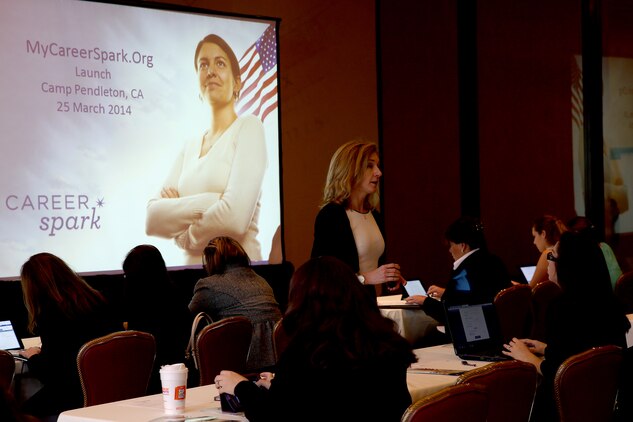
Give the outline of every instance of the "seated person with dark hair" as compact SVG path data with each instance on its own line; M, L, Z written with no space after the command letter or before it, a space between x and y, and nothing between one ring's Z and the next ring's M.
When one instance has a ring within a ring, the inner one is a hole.
M382 316L375 301L367 295L352 269L345 263L333 257L323 257L312 259L297 269L291 280L288 309L282 321L289 343L282 353L274 377L270 373L256 385L235 372L223 370L214 380L221 393L235 394L243 405L248 419L253 422L270 421L322 421L329 420L398 422L411 402L406 380L407 369L416 359L410 344L394 330L394 322Z
M467 217L461 217L450 225L445 234L454 263L450 279L445 289L434 284L427 289L428 296L414 295L405 299L409 303L420 304L427 314L442 323L445 322L444 304L471 304L492 302L497 293L503 289L511 286L511 280L504 264L499 258L488 251L484 233L484 227L478 219ZM429 296L440 300L429 300Z
M161 365L172 364L182 362L189 338L192 320L185 299L180 297L179 293L169 277L164 260L159 250L151 245L139 245L129 251L123 263L123 268L125 276L124 288L125 294L125 308L128 325L127 329L147 332L153 335L156 343L156 357L148 388L148 393L158 393L162 391L159 372Z

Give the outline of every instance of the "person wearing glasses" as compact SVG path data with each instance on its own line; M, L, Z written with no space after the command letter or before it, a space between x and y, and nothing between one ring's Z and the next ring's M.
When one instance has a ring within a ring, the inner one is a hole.
M558 420L554 395L553 382L556 372L565 359L594 347L614 344L626 348L625 334L630 329L630 324L616 299L611 286L608 270L599 246L586 234L567 231L562 234L559 241L547 255L549 279L560 286L562 293L550 303L547 311L545 325L545 341L515 338L505 345L505 354L514 358L534 365L543 378L537 390L531 420L536 421Z
M209 277L198 280L188 309L194 314L205 312L215 321L234 316L246 316L253 324L253 335L246 365L248 371L256 371L272 367L276 361L273 344L273 330L275 325L281 318L281 312L270 285L250 267L250 260L244 248L234 239L224 236L213 238L204 250L204 265Z
M148 235L175 239L176 244L185 251L186 264L198 264L209 240L217 236L231 236L242 245L252 260L257 261L262 260L260 244L257 238L262 184L267 166L267 152L262 122L257 117L248 115L238 117L235 108L242 86L239 63L235 54L227 42L217 35L211 33L198 43L194 57L194 66L197 73L201 99L210 105L210 126L202 135L189 141L177 158L158 196L150 200L147 208L146 231Z

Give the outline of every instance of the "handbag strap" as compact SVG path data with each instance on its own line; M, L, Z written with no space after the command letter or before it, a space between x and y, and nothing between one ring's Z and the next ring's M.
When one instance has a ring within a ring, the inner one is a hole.
M195 368L199 370L198 366L196 345L196 341L197 335L202 327L213 323L212 319L209 315L204 312L199 312L194 319L192 324L190 337L188 345L185 354L186 359L192 359L194 363ZM201 326L199 325L203 322L205 323Z

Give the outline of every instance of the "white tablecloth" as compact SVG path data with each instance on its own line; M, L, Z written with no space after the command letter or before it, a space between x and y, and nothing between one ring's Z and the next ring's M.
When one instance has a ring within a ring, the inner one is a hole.
M136 422L165 421L169 420L163 412L163 401L161 393L148 396L66 411L60 415L58 422ZM186 393L186 407L185 416L191 418L195 417L212 416L227 420L248 421L240 414L223 413L220 408L220 402L213 399L218 396L218 392L214 384L188 389Z
M415 344L426 335L432 331L436 330L437 325L437 321L429 316L417 305L410 306L403 305L399 295L393 295L391 296L382 296L377 298L381 312L384 316L393 320L397 325L399 334L408 340L411 344ZM403 306L398 309L397 306Z
M464 372L490 364L489 362L471 361L466 362L455 355L452 344L448 344L418 349L414 351L418 358L418 362L412 364L407 376L407 382L409 391L414 402L424 397L440 390L445 387L455 384L459 374L451 375L444 375L441 373L447 371Z
M407 374L407 383L413 402L455 383L457 379L456 375L443 375L441 370L453 370L466 371L488 364L484 362L470 362L466 366L454 353L452 345L449 344L414 350L419 362L412 365ZM72 410L64 412L60 415L58 422L134 422L167 421L163 412L162 395L158 394L149 396ZM187 389L186 406L186 417L214 416L230 420L247 421L242 415L223 413L220 408L220 402L213 399L219 394L214 385Z

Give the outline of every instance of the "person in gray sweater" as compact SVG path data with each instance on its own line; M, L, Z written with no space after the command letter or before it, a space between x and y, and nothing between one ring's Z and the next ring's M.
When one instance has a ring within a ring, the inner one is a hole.
M273 330L275 325L281 318L281 313L271 287L265 280L251 269L248 255L238 241L226 236L220 236L211 240L203 251L204 266L209 276L198 281L195 286L193 296L188 308L193 313L206 312L214 321L233 316L246 316L253 324L253 333L247 363L247 371L257 371L275 366L276 358L273 343Z

